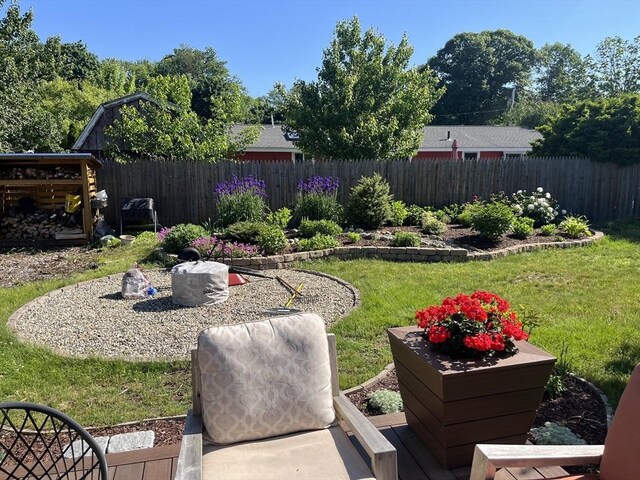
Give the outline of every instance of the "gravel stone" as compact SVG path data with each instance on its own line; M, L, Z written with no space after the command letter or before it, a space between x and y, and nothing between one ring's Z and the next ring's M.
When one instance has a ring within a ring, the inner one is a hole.
M231 287L229 298L221 304L186 307L173 304L171 298L171 274L163 269L144 272L158 292L155 296L141 300L124 300L120 294L122 275L114 275L74 285L48 293L26 305L9 320L9 325L22 340L46 346L63 355L85 357L90 356L139 360L168 360L187 359L195 346L198 333L211 326L261 320L269 317L265 309L285 306L291 295L274 277L279 276L295 288L302 284L301 296L297 296L290 306L299 310L318 313L329 326L358 306L358 292L344 281L324 275L306 271L289 270L263 271L269 278L247 276L249 284Z

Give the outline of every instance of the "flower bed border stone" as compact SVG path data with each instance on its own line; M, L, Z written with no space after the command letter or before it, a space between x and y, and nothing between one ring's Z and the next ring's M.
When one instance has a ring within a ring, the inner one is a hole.
M357 246L346 246L306 252L299 252L268 256L259 256L248 258L218 259L221 263L260 270L290 268L294 263L328 257L334 257L344 260L349 260L361 258L375 258L388 261L433 263L438 262L446 262L487 261L515 254L545 249L581 247L604 238L603 232L593 230L593 235L587 238L555 242L535 243L512 246L489 252L478 252L459 247L442 248L424 247ZM177 260L177 256L168 254L159 249L159 255L166 261L172 258Z

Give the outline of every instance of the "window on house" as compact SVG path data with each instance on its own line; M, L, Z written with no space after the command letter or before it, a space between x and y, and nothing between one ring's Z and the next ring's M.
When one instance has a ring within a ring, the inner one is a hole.
M505 158L508 159L518 159L522 158L525 154L519 153L507 153L509 154L505 154Z
M479 157L479 153L477 152L464 152L464 159L478 159Z
M304 155L303 153L295 153L294 160L295 163L299 163L304 161L305 160Z

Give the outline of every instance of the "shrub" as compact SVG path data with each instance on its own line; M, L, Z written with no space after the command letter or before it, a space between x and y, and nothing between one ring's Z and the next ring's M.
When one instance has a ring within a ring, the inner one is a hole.
M429 211L423 213L420 224L421 229L425 234L432 235L442 235L446 230L446 224L438 220L433 212L427 212Z
M551 422L545 422L542 427L532 428L531 431L535 444L540 445L584 445L587 443L584 440L575 434L567 427Z
M525 216L534 219L534 225L538 227L552 222L558 216L558 202L552 198L550 192L544 192L543 187L539 187L533 192L529 193L524 190L520 190L512 195L511 202L514 211L517 216Z
M393 237L390 241L390 246L395 247L416 247L420 246L420 236L414 233L410 232L396 232Z
M229 181L220 182L216 187L214 193L217 209L217 222L220 227L224 227L239 222L245 221L256 222L261 221L264 217L266 206L265 200L266 196L266 187L265 182L250 175L241 179L235 176Z
M392 201L390 209L391 209L390 214L389 220L392 226L401 226L404 222L408 215L408 211L406 205L403 201Z
M424 208L414 204L413 204L408 207L407 212L407 216L405 220L405 224L410 225L416 226L420 226L422 215L425 211Z
M279 209L274 212L269 213L266 218L266 222L271 225L275 226L281 229L285 229L288 225L292 218L292 213L290 209L284 207Z
M548 225L543 225L540 229L540 234L544 236L550 236L555 235L557 231L557 227L553 224L546 224Z
M459 224L463 226L468 228L472 226L472 217L474 212L482 207L483 204L477 200L476 201L469 203L464 204L461 213L457 215L457 220Z
M589 229L589 225L587 219L582 216L575 216L571 215L566 217L558 226L560 233L570 238L579 238L582 236L591 236L592 234Z
M350 223L357 226L368 229L377 229L390 217L391 211L392 196L389 192L390 188L388 183L380 174L376 173L370 177L361 177L357 184L351 189L347 206L347 218Z
M318 234L327 235L337 237L342 231L341 227L335 222L328 220L306 220L306 219L301 222L299 229L300 236L306 238L310 238Z
M371 393L367 396L368 403L368 407L374 411L377 411L386 414L397 413L403 411L403 404L400 393L386 389L382 389Z
M451 223L451 218L444 210L440 209L433 212L435 218L446 225L450 223Z
M534 223L534 219L527 217L516 217L513 221L511 228L514 236L519 239L525 239L534 233L534 229L533 227Z
M346 235L347 240L351 242L352 243L356 243L361 240L361 236L359 233L353 232L347 232Z
M162 245L165 251L171 253L178 254L181 250L190 246L192 241L200 237L206 236L207 234L206 230L201 226L192 224L180 224L167 230L166 233L160 232L163 236Z
M266 228L262 229L256 239L257 245L261 248L265 255L271 255L280 253L289 245L283 230L271 225L266 225Z
M492 202L472 209L471 218L471 228L481 236L493 241L497 240L508 231L514 219L515 216L509 205L499 202Z
M336 247L340 244L334 236L322 234L318 234L310 238L301 239L298 243L298 251L306 251L319 250Z
M442 211L449 217L452 223L460 223L458 218L460 214L464 211L464 205L456 204L455 203L450 205L443 207Z
M225 230L224 235L227 238L241 242L250 243L256 243L258 237L262 232L270 227L270 225L264 222L239 222L228 226Z
M336 177L330 177L312 176L305 180L300 180L297 185L297 196L293 211L293 221L295 225L299 225L302 219L306 218L312 220L330 220L339 224L342 223L343 213L343 209L337 200L337 192L339 185L339 179Z

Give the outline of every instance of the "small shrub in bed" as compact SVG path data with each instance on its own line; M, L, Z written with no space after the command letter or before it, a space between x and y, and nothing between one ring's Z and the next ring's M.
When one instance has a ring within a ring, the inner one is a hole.
M201 225L187 224L179 224L166 231L166 234L161 230L162 237L161 244L165 251L169 253L178 254L183 249L190 246L191 242L201 237L208 236L206 231Z
M295 204L293 210L293 225L299 225L302 219L317 220L330 220L340 224L343 219L343 207L337 202L337 192L339 185L339 178L335 177L329 177L313 176L304 180L300 180L297 185L297 194Z
M471 228L481 236L493 241L499 240L509 229L515 217L511 207L501 202L493 202L473 208L471 216Z
M299 230L300 236L306 238L310 238L318 234L327 235L335 237L342 233L342 229L336 222L329 220L305 220L300 223Z
M420 236L412 232L396 232L393 237L390 241L390 246L395 247L416 247L420 246Z
M224 236L229 239L245 243L257 243L258 236L264 231L273 227L264 222L237 222L227 227L224 232Z
M292 213L290 209L284 207L268 214L266 218L266 223L277 227L281 229L286 229L290 222L292 218Z
M424 208L414 204L413 204L408 207L407 212L407 216L405 220L405 225L420 226L422 215L425 212Z
M339 242L334 236L321 234L318 234L310 238L306 238L302 239L298 242L298 251L306 251L321 250L329 248L333 248L339 246Z
M355 232L347 232L346 235L345 234L347 240L352 243L356 243L361 240L361 236L359 233Z
M551 236L556 234L557 233L557 229L556 225L552 224L546 224L548 225L543 225L540 229L540 235L547 236Z
M217 224L223 228L235 223L245 221L257 222L263 220L266 209L266 186L265 182L250 175L240 179L234 175L231 181L220 182L216 187L214 193L217 210Z
M535 444L540 445L583 445L587 444L584 440L575 434L567 427L551 422L545 422L543 426L531 429L531 433L533 437Z
M400 393L386 389L382 389L371 393L367 396L368 402L368 406L371 410L385 414L397 413L403 411L403 404Z
M445 223L437 219L436 215L433 212L427 211L423 213L420 223L421 228L424 233L430 235L442 235L446 231L447 227Z
M393 201L391 204L391 211L389 221L392 226L401 226L404 222L408 215L408 211L406 205L403 201Z
M265 229L260 232L256 240L257 245L261 248L265 255L272 255L280 253L285 250L288 245L288 241L283 231L276 227L268 225Z
M558 229L560 233L570 238L579 238L583 236L591 236L592 234L589 228L589 224L586 218L582 216L575 216L571 215L566 217L558 226Z
M521 239L525 239L533 234L534 230L534 219L527 217L518 217L513 220L511 228L513 234L516 238Z

